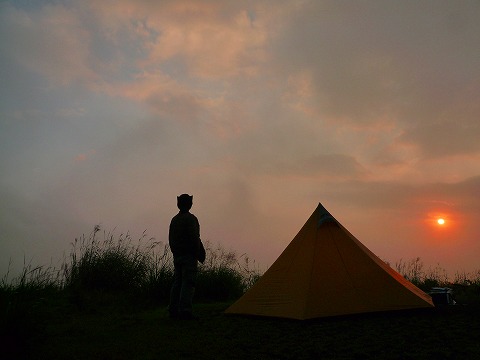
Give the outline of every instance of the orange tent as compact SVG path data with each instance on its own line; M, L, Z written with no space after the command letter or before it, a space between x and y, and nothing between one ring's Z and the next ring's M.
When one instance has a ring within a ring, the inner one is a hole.
M256 283L236 302L226 310L226 314L240 314L301 319L307 319L358 313L434 307L431 297L412 284L391 268L368 249L337 221L320 203L304 226L274 263Z

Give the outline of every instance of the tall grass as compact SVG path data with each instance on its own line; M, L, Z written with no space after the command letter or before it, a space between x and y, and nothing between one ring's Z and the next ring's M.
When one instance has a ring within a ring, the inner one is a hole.
M224 301L238 298L250 287L257 281L260 276L258 269L252 268L249 257L244 254L238 257L234 251L228 251L220 246L214 247L208 242L206 242L206 260L204 264L200 265L197 280L197 286L196 295L198 299L209 301Z
M26 339L36 332L42 322L40 319L45 318L44 314L45 304L51 299L56 297L60 289L61 279L61 272L53 267L32 266L24 260L24 266L20 275L12 280L9 280L9 273L7 272L0 281L0 337L2 340L2 351L7 358L12 348L22 348Z
M115 308L155 306L167 304L173 277L173 258L168 246L147 237L145 231L137 241L133 239L129 233L117 235L112 232L102 231L97 225L89 235L78 238L72 243L70 254L66 256L60 268L26 265L20 275L10 280L8 272L0 281L0 336L4 338L10 336L17 340L27 338L48 321L48 313L54 310L56 306L71 307L80 311L96 311L106 306ZM206 245L207 257L206 263L200 266L197 281L197 293L195 297L196 302L236 300L259 276L258 271L251 269L248 257L243 255L239 259L233 251L227 251L222 246L213 247L208 241Z
M480 269L473 273L461 272L456 272L453 278L450 277L445 269L438 265L434 268L430 267L426 269L423 262L419 256L410 260L406 261L402 259L395 263L396 270L408 280L423 290L428 291L433 287L446 287L451 288L454 292L455 299L460 303L480 304Z
M64 287L68 289L104 290L108 291L137 292L143 288L154 264L154 251L157 244L153 239L146 240L145 231L137 242L133 241L129 233L121 234L116 238L113 233L103 233L103 240L96 234L100 232L100 227L96 227L89 238L83 236L79 239L75 239L69 260L64 266Z
M63 288L71 292L76 296L80 296L86 292L96 291L120 293L129 296L141 297L155 303L164 303L168 301L170 289L173 278L173 260L172 255L167 246L148 238L145 233L135 242L128 233L116 237L111 233L103 233L103 237L98 235L102 231L96 226L90 236L75 240L69 260L64 266L64 281ZM221 245L214 248L207 241L206 245L207 257L206 263L199 267L196 299L202 301L224 301L238 297L250 286L255 278L256 271L249 269L248 258L244 257L241 264L234 251L226 251Z
M173 278L173 258L168 246L147 237L145 231L138 240L134 240L129 233L116 235L114 231L108 232L103 231L97 225L88 236L83 235L72 243L71 249L60 268L24 266L23 273L8 283L8 273L0 283L0 294L12 296L21 294L26 297L35 297L34 293L44 292L48 290L67 294L72 301L78 305L86 299L101 293L121 295L138 300L145 300L158 304L167 302ZM214 246L206 241L207 258L205 263L199 266L196 299L200 301L224 301L237 298L259 278L258 270L252 268L249 258L245 255L238 257L235 252L226 250L220 245Z

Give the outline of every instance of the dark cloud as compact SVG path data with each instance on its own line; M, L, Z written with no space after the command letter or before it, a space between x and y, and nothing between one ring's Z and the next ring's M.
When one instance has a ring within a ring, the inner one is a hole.
M478 93L480 86L480 69L476 60L479 56L480 24L476 15L480 10L478 2L465 2L458 4L425 2L408 4L367 2L345 5L329 2L307 2L304 7L298 9L283 28L283 32L276 38L275 52L281 62L281 70L293 73L308 69L312 75L317 115L329 121L367 127L374 123L389 121L397 122L405 131L408 139L421 149L425 157L478 151L471 138L478 136ZM457 124L450 139L445 138L450 124ZM439 144L444 141L451 145L440 150Z

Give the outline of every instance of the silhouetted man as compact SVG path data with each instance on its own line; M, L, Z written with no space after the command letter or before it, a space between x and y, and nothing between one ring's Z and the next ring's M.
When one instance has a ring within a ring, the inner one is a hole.
M192 308L192 303L195 287L195 282L197 271L197 260L199 257L200 246L201 242L200 237L200 228L198 220L195 215L189 212L192 206L193 195L183 194L177 197L177 206L180 210L178 214L172 218L169 230L169 243L174 259L174 281L171 289L169 309L170 317L176 318L189 319L193 319Z

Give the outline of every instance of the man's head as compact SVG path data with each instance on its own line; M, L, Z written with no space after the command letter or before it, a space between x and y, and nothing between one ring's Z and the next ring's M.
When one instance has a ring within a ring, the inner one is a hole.
M193 195L191 196L187 194L183 194L179 196L177 196L177 206L181 212L186 212L190 210L192 206L193 200Z

